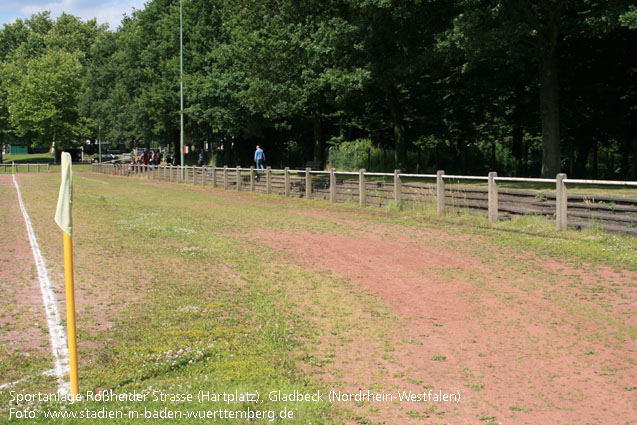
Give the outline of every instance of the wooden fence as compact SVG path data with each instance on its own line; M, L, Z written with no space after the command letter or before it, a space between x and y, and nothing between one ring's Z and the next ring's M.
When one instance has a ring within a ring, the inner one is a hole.
M4 163L0 165L1 169L6 173L36 172L50 171L50 163L42 163L44 164L36 163Z
M267 169L258 171L253 168L203 167L183 167L184 179L181 180L181 167L169 166L145 166L125 164L93 164L93 171L116 175L135 176L141 178L224 188L228 190L249 191L310 199L322 199L334 202L350 202L364 206L368 205L383 206L388 205L435 204L438 216L443 216L446 211L464 209L486 213L490 223L516 215L531 214L542 215L555 220L557 230L565 230L567 226L583 228L598 225L609 231L628 233L637 236L637 197L576 194L568 194L567 186L571 184L588 185L607 185L637 187L637 182L568 179L565 174L560 174L554 179L544 179L500 177L494 171L487 176L470 176L446 175L443 170L434 174L378 173L365 172L364 168L357 172L322 171L279 169ZM555 191L545 191L498 188L500 182L517 182L538 183L555 185ZM486 187L454 183L461 181L486 184Z

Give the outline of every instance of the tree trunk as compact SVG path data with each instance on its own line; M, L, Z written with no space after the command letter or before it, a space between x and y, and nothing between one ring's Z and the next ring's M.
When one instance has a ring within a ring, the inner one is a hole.
M230 166L232 149L232 142L231 142L229 137L226 137L224 141L224 156L223 165L228 166Z
M559 86L557 73L558 69L557 62L556 53L553 51L541 59L540 68L540 104L542 127L542 145L543 149L542 166L542 177L547 178L554 178L560 171L560 127L559 104Z
M529 150L529 141L524 141L523 139L523 165L522 169L523 173L523 176L528 177L529 175L528 164L529 160L528 156Z
M324 145L322 133L322 114L319 106L317 103L312 106L312 115L314 136L313 151L313 160L317 162L323 163L323 157Z
M573 177L578 178L585 178L589 176L586 170L586 166L588 161L589 153L593 144L593 139L592 134L590 131L586 134L584 134L577 140L579 141L578 148L575 152L574 165L574 173L572 173Z
M523 149L524 141L524 130L522 124L524 117L524 113L520 100L523 95L523 90L518 83L514 90L515 98L513 114L512 131L511 138L512 136L512 144L511 149L515 164L515 169L514 171L518 176L524 173L523 161L524 161Z
M405 170L406 168L406 151L405 128L402 109L399 101L397 92L395 87L392 85L386 88L386 94L391 114L393 126L395 153L395 165L396 169Z
M598 171L599 169L598 164L599 166L598 159L598 146L597 139L594 139L593 152L593 177L594 179L598 179Z

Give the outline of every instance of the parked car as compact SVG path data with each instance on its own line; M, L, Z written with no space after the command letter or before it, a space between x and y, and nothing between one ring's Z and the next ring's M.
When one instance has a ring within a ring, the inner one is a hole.
M101 162L103 163L108 162L115 162L117 159L117 157L111 154L107 154L109 153L105 154L102 154L102 158ZM93 163L97 163L100 162L99 159L99 155L98 155L94 157L92 161Z

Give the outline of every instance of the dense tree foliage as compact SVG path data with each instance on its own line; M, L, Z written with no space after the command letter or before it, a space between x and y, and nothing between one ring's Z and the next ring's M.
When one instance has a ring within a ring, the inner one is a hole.
M272 165L302 166L309 159L326 164L328 146L365 155L365 149L392 153L381 162L386 169L480 173L495 169L502 174L552 176L561 171L579 177L637 178L637 57L633 51L637 41L637 8L630 0L533 1L462 0L183 0L185 128L186 144L199 148L224 146L219 161L249 165L255 143L264 146ZM0 141L44 146L100 137L117 146L176 146L179 142L180 113L179 96L179 0L153 0L124 20L116 31L64 14L54 22L47 13L6 25L0 32Z
M18 141L35 146L48 146L55 142L58 147L69 147L73 141L90 135L90 118L80 113L80 98L86 89L83 72L93 62L89 52L99 36L104 33L106 27L97 25L95 20L84 22L68 14L63 14L54 22L48 13L36 14L26 21L18 20L13 25L6 25L0 33L0 75L2 79L0 85L0 136L3 142L14 143Z

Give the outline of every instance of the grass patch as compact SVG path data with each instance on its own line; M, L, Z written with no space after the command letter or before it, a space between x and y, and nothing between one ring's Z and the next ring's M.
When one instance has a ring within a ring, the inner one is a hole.
M122 412L169 409L183 411L218 410L280 412L285 409L293 410L294 423L335 423L335 409L327 403L272 401L267 396L272 391L314 394L321 389L300 371L295 355L301 344L299 336L316 331L292 308L272 253L230 237L220 237L218 232L224 224L208 226L208 212L181 208L202 195L183 191L170 198L163 196L162 189L140 183L131 185L129 180L113 180L107 192L99 183L87 179L76 181L74 192L74 234L77 292L95 291L96 297L107 297L104 303L89 310L81 306L78 315L80 354L81 392L111 389L118 393L137 391L149 395L146 401L138 403L109 402L105 403L87 402L63 406L69 413L103 409ZM41 175L22 179L21 188L38 237L54 275L60 271L59 232L50 225L51 208L57 196L57 180ZM196 395L201 391L232 394L260 393L260 402L232 401L170 403L152 400L153 391ZM29 366L23 359L1 358L0 371L15 367L16 362L24 369L36 370L44 365ZM15 388L22 392L56 389L54 382L44 386L36 382L26 381ZM58 411L62 407L58 402L20 406L39 411ZM100 308L109 313L110 326L106 329L92 330L92 322L100 322ZM0 415L8 418L9 390L0 390ZM30 423L87 423L79 419L50 420L42 416ZM165 423L208 423L204 420L176 418ZM221 423L237 423L237 419L228 418L215 421ZM114 423L109 420L96 420L91 423ZM107 294L99 287L116 292ZM136 423L136 418L122 423ZM250 227L246 219L243 229Z
M459 213L439 220L431 208L360 209L350 205L335 205L321 201L287 200L274 196L241 193L234 195L208 188L167 184L139 179L83 174L79 170L74 191L76 280L82 295L98 302L78 313L82 388L95 390L187 392L195 395L200 391L240 393L259 391L263 400L271 390L313 392L326 389L313 378L323 374L338 389L342 376L329 376L345 347L357 351L350 343L364 341L372 354L363 354L376 362L376 391L385 390L382 374L420 385L424 382L400 367L397 354L401 347L387 346L393 328L402 325L378 297L362 292L347 279L333 272L302 270L284 254L249 240L250 233L293 231L334 235L352 235L382 226L389 236L437 228L449 236L449 248L484 261L510 267L512 260L494 256L494 251L534 252L569 261L584 261L630 268L634 263L628 255L635 246L625 239L566 231L559 234L533 219L487 227L486 218ZM55 276L62 275L59 230L50 224L60 179L42 174L21 178L23 193L42 248ZM207 403L209 409L280 411L286 407L294 409L294 423L342 423L345 419L372 424L369 418L340 407L317 403L292 404L267 400L254 406L251 402ZM429 271L431 275L448 284L457 276L477 288L499 293L513 307L517 298L476 273L455 268ZM144 404L109 403L110 410L162 409L167 403L149 401ZM17 388L26 391L54 387L54 383L26 381ZM28 365L19 358L0 360L5 371L15 362L34 373L41 365ZM479 379L465 378L466 386L477 393L484 388ZM101 408L104 404L90 403L66 407L72 411ZM201 409L201 404L186 402L173 405L183 411ZM522 277L546 272L524 270L525 263L512 270ZM0 415L6 417L7 391L0 391ZM616 323L597 313L585 316L597 323ZM330 213L348 212L347 224L331 218ZM431 333L447 329L435 318L431 318ZM403 343L416 351L424 344L405 339ZM446 356L434 355L432 361L447 361ZM547 297L559 298L545 287ZM310 215L299 214L303 209L312 210ZM60 408L56 404L36 408ZM190 423L182 419L166 423ZM603 369L608 375L618 370ZM607 293L598 288L593 294ZM315 218L326 211L326 218ZM237 423L229 419L220 423ZM616 255L623 249L627 255Z

